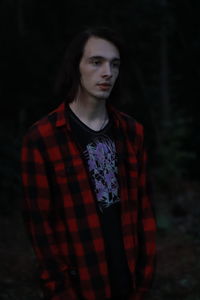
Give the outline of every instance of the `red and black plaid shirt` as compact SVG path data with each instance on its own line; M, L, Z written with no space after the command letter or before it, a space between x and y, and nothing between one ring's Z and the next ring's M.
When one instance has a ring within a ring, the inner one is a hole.
M22 175L24 192L23 209L24 217L35 253L39 262L41 278L45 299L58 300L76 300L80 299L93 300L102 300L111 297L110 286L105 251L105 246L96 205L96 197L92 188L87 167L75 142L70 127L66 112L66 104L62 103L56 110L32 126L24 139L22 150ZM109 111L114 120L114 134L117 153L121 206L121 222L125 251L133 282L134 293L130 299L142 299L143 293L149 289L154 271L155 257L155 237L156 225L147 189L146 174L146 154L144 150L143 135L143 129L141 125L127 115L109 107Z

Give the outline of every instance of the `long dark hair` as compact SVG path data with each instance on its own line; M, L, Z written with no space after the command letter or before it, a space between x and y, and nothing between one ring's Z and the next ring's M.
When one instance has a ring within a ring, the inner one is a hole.
M90 37L98 37L107 40L115 45L119 51L122 64L121 63L119 75L112 91L109 98L109 102L114 103L118 103L121 96L122 90L123 64L124 56L124 49L122 40L117 33L113 30L109 28L105 27L97 27L95 28L88 28L77 35L73 40L68 46L65 52L63 61L57 75L55 82L55 95L61 99L69 103L73 101L77 93L80 82L80 75L79 66L84 50L85 45Z

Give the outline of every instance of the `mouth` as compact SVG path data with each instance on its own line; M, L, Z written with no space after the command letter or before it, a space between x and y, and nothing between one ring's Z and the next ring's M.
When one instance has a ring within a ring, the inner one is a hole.
M101 90L109 90L110 89L112 85L107 83L101 83L97 85Z

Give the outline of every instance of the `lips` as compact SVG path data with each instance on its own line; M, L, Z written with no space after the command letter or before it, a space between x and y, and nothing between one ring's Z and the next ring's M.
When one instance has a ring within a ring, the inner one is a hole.
M103 90L107 90L111 88L111 84L105 83L102 83L98 84L98 87Z
M111 83L107 82L100 82L102 83L98 83L98 85L109 86L111 86Z

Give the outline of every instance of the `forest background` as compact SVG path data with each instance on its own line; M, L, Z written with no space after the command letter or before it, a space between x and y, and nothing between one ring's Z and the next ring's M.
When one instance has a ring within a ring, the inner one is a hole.
M56 107L61 102L54 97L53 88L57 72L66 47L76 33L86 26L107 25L116 29L123 37L127 46L129 67L126 79L127 92L120 109L130 114L144 125L151 169L151 178L153 190L153 201L156 213L158 226L158 252L157 271L152 291L149 299L154 300L161 299L200 300L200 294L200 221L200 194L199 179L200 123L198 102L200 98L200 2L193 0L135 0L129 1L99 0L50 1L26 0L1 0L0 7L0 68L1 72L0 91L1 100L0 121L0 266L0 300L40 300L40 294L37 273L37 265L26 234L21 216L20 153L22 138L29 126Z

